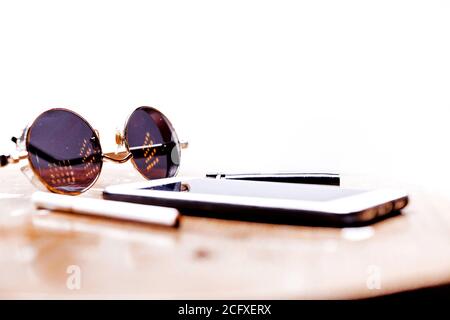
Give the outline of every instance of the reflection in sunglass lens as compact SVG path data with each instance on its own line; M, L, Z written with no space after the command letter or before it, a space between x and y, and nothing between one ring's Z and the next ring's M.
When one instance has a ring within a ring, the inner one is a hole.
M177 136L170 122L162 113L155 109L150 107L140 107L133 112L128 121L125 130L125 139L129 149L133 156L132 161L139 172L148 179L153 179L170 177L175 175L179 165L180 153L180 149Z
M52 109L40 115L34 122L28 131L27 148L30 162L34 171L45 184L49 190L61 193L78 194L88 189L96 180L100 173L102 165L102 150L96 133L84 119L69 110L61 109Z

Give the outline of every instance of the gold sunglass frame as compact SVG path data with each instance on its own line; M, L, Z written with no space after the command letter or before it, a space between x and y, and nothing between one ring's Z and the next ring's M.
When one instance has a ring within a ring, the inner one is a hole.
M189 145L187 141L180 141L176 132L170 120L160 111L153 107L147 106L143 106L135 109L128 117L125 122L124 129L116 132L115 141L118 147L125 147L126 150L117 152L108 152L104 153L101 144L99 131L93 128L89 122L82 116L70 109L66 108L51 108L41 113L49 111L58 110L69 112L75 115L85 122L92 131L99 143L102 153L101 155L102 159L98 173L90 185L79 191L62 191L52 186L43 179L31 162L28 152L26 151L30 141L30 131L31 125L25 127L20 137L12 137L11 139L16 145L16 153L9 155L0 155L0 168L9 164L18 163L23 160L28 160L28 165L31 169L34 175L39 179L40 183L50 191L55 193L69 195L78 195L87 191L96 183L101 174L104 161L107 161L121 164L133 159L133 154L126 138L127 134L127 125L131 116L139 109L143 108L155 111L163 116L166 123L173 137L175 137L175 143L180 151L180 156L179 160L181 160L181 149L186 149ZM147 145L146 148L160 148L166 144L154 144L152 145ZM134 167L144 178L148 179L137 166L133 160L132 162ZM173 177L178 173L180 163L179 162Z

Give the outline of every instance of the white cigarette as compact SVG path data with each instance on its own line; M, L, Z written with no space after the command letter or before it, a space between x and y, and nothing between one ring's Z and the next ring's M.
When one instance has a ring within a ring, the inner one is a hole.
M97 216L147 223L173 227L177 227L179 223L179 213L177 209L148 205L137 204L125 202L90 198L78 197L62 195L45 192L35 192L32 196L32 202L39 208Z

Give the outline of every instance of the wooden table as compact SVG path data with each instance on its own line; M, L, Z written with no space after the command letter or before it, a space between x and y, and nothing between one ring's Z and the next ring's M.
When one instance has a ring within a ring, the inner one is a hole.
M345 229L274 225L189 217L183 217L180 228L174 229L46 211L36 211L30 202L30 195L35 189L20 172L19 166L1 168L0 203L0 298L178 298L187 299L210 298L363 298L450 283L450 201L418 190L411 190L411 202L403 214L369 227ZM106 165L96 188L82 196L100 197L102 186L112 183L137 181L142 180L130 165ZM370 183L359 177L343 177L343 185L362 186L375 186L381 183ZM79 276L80 282L73 282L73 276Z

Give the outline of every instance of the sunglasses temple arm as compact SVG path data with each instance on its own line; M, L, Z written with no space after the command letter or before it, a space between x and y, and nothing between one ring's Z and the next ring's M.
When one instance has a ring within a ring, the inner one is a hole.
M26 158L28 157L27 153L23 153L21 154L16 156L8 155L0 155L0 167L4 167L8 165L8 164L17 163L22 160L28 159Z
M36 175L28 163L26 164L20 168L20 170L24 176L28 179L31 184L35 186L38 190L44 191L48 189L46 187L43 183Z
M0 155L0 167L2 167L7 166L10 162L11 164L11 156L9 155L2 155L4 154Z
M0 154L0 167L3 167L11 163L16 163L27 158L27 153L25 149L25 141L28 129L28 126L24 126L26 127L21 131L21 133L19 137L12 136L11 140L16 146L16 150L17 151L12 154Z

